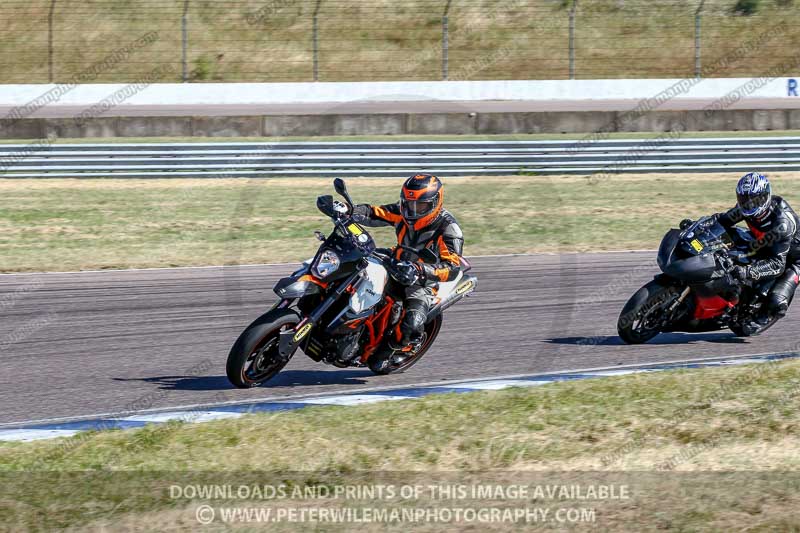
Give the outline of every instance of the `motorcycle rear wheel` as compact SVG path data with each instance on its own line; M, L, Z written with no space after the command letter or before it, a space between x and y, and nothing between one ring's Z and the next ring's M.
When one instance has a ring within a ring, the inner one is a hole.
M425 326L426 338L422 346L413 354L401 360L399 359L400 355L396 355L394 351L385 344L374 353L370 357L367 362L368 366L372 372L378 375L385 375L404 372L418 362L430 348L437 337L441 328L442 322L442 315L440 314Z
M619 317L617 327L620 338L627 344L640 344L645 343L661 333L661 328L653 323L659 317L657 313L662 312L680 296L680 291L678 287L664 285L654 280L648 283L641 288L628 300Z
M278 355L278 337L281 331L296 326L301 320L299 315L293 310L284 308L271 310L257 319L244 330L232 347L227 360L226 371L229 381L238 388L251 388L266 382L280 372L288 362Z

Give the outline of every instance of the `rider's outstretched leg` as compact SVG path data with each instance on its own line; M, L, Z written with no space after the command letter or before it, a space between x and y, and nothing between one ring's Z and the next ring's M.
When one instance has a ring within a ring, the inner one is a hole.
M429 289L416 284L406 288L405 293L406 298L404 303L405 311L405 315L400 327L402 337L398 343L392 342L390 345L393 349L398 350L410 351L419 346L424 340L424 330L430 304L430 293Z
M797 265L787 265L785 272L779 277L769 293L767 301L767 310L770 316L781 318L785 316L787 312L794 295L795 291L800 283L800 267Z

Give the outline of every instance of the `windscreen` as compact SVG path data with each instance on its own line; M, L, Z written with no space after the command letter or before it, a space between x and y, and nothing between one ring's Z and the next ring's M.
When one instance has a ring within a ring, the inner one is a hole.
M724 227L712 216L701 219L691 226L683 236L682 243L685 249L693 254L708 253L730 248L732 244L732 239Z

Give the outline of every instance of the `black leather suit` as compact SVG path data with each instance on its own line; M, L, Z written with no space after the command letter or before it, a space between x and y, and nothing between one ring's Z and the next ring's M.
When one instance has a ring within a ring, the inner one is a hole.
M753 263L747 267L747 277L757 281L778 278L769 295L767 308L770 313L781 317L785 315L800 280L800 220L791 207L780 196L773 196L771 211L763 220L747 220L737 206L724 213L717 214L718 220L723 226L729 229L744 220L756 240L752 248L755 253Z

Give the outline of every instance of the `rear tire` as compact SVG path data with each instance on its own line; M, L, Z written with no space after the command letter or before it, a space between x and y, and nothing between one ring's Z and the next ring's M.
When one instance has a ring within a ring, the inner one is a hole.
M251 388L266 382L277 374L289 362L281 359L278 355L278 336L282 330L289 329L297 325L302 318L292 309L272 309L257 319L244 330L232 347L227 360L226 371L229 381L238 388Z
M617 329L620 337L626 344L640 344L645 343L661 333L661 329L650 324L656 313L661 311L678 297L680 293L677 287L664 285L654 280L639 289L628 301L622 311L618 320Z
M440 313L435 319L425 325L426 338L423 344L416 353L399 362L394 350L390 349L386 342L374 353L370 357L367 362L368 366L372 372L378 375L385 375L404 372L418 362L430 348L437 337L441 328L442 322L442 316Z

